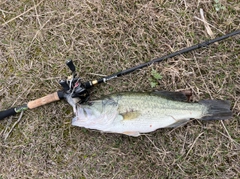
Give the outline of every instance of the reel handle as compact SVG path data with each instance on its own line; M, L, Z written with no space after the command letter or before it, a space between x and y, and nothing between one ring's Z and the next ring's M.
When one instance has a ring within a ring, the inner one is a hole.
M73 73L75 73L76 69L74 64L73 64L72 60L68 60L66 63L66 64L72 72Z

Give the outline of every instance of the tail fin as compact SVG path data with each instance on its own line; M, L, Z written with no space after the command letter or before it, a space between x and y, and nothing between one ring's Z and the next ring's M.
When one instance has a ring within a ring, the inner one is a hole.
M232 113L230 109L230 103L229 101L219 100L202 100L198 103L205 105L208 109L206 113L201 119L202 120L223 120L228 119L232 117Z

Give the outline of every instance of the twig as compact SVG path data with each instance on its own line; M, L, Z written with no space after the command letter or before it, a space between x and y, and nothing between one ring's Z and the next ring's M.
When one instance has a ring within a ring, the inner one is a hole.
M20 97L25 93L26 93L27 90L30 91L34 85L34 83L31 87L23 91L15 100L11 106L12 107L13 107Z
M38 6L43 2L43 0L41 1L36 5L35 5L26 11L20 14L9 20L2 24L3 26L8 24L9 23L22 16L30 11L34 9Z
M223 133L218 130L215 130L225 137L229 139L229 137L229 136ZM240 144L234 140L232 139L230 139L231 141L232 142L238 145L239 147L240 145Z
M223 34L225 34L225 33L214 26L207 22L195 16L193 17L196 18L196 19L201 21L206 24L207 24L212 27L218 31Z
M200 14L202 19L204 23L204 25L208 34L211 38L214 38L214 35L209 25L209 23L207 23L206 19L205 19L203 10L204 9L200 8Z
M238 144L239 145L236 141L233 140L227 129L222 120L221 119L221 123L223 127L227 134L227 137L231 140L229 141L234 142Z
M39 16L37 11L37 7L35 1L33 0L35 13L36 13L36 18L38 22L40 27L42 26L40 21Z
M32 40L31 41L30 45L26 48L25 52L30 49L30 48L32 45L34 41L37 37L38 35L44 27L51 19L52 18L48 19L41 27L40 25L40 28L35 34Z
M154 143L148 136L147 134L144 134L152 144L157 151L157 152L159 155L159 156L163 155L162 162L164 160L168 152L166 152L166 151L163 147L164 152L159 152L161 151Z
M207 91L211 98L212 100L213 98L207 85L204 79L200 69L199 65L195 56L194 55L194 59L199 72L202 79L203 83L205 86L206 87L206 91Z
M187 130L184 138L184 141L181 152L183 155L185 146L186 142L187 132Z
M203 132L201 133L200 133L194 141L192 145L188 151L186 155L186 158L194 146L198 139L204 132Z
M87 74L98 76L106 77L107 75L98 74L94 73L89 73Z
M234 105L233 105L232 109L235 109L236 105L237 105L239 100L240 100L240 97L238 97L235 101Z
M17 124L19 123L23 115L24 111L23 110L20 114L20 115L18 119L13 125L9 132L5 135L4 140L5 141L8 137Z

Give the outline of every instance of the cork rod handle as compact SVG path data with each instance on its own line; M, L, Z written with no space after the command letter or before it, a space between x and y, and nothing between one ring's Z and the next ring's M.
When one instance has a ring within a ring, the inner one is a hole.
M28 102L27 107L30 109L32 109L46 104L56 101L60 100L58 93L59 92L55 92L55 93L50 94L41 98Z

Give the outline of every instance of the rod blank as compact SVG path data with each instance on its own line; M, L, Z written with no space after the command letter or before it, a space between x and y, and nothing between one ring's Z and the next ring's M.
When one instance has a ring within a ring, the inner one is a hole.
M232 36L234 36L238 34L240 34L240 30L238 30L233 32L217 38L205 41L201 43L183 49L170 54L164 56L159 58L154 59L150 61L136 66L119 72L113 74L103 78L102 78L96 81L99 82L94 84L92 83L89 84L93 84L88 86L89 82L86 82L87 85L86 86L90 88L92 86L96 84L99 84L121 76L128 74L136 70L138 70L151 65L157 62L160 62L166 59L174 57L178 55L192 51L200 48L207 47L207 46L216 42L221 41Z

